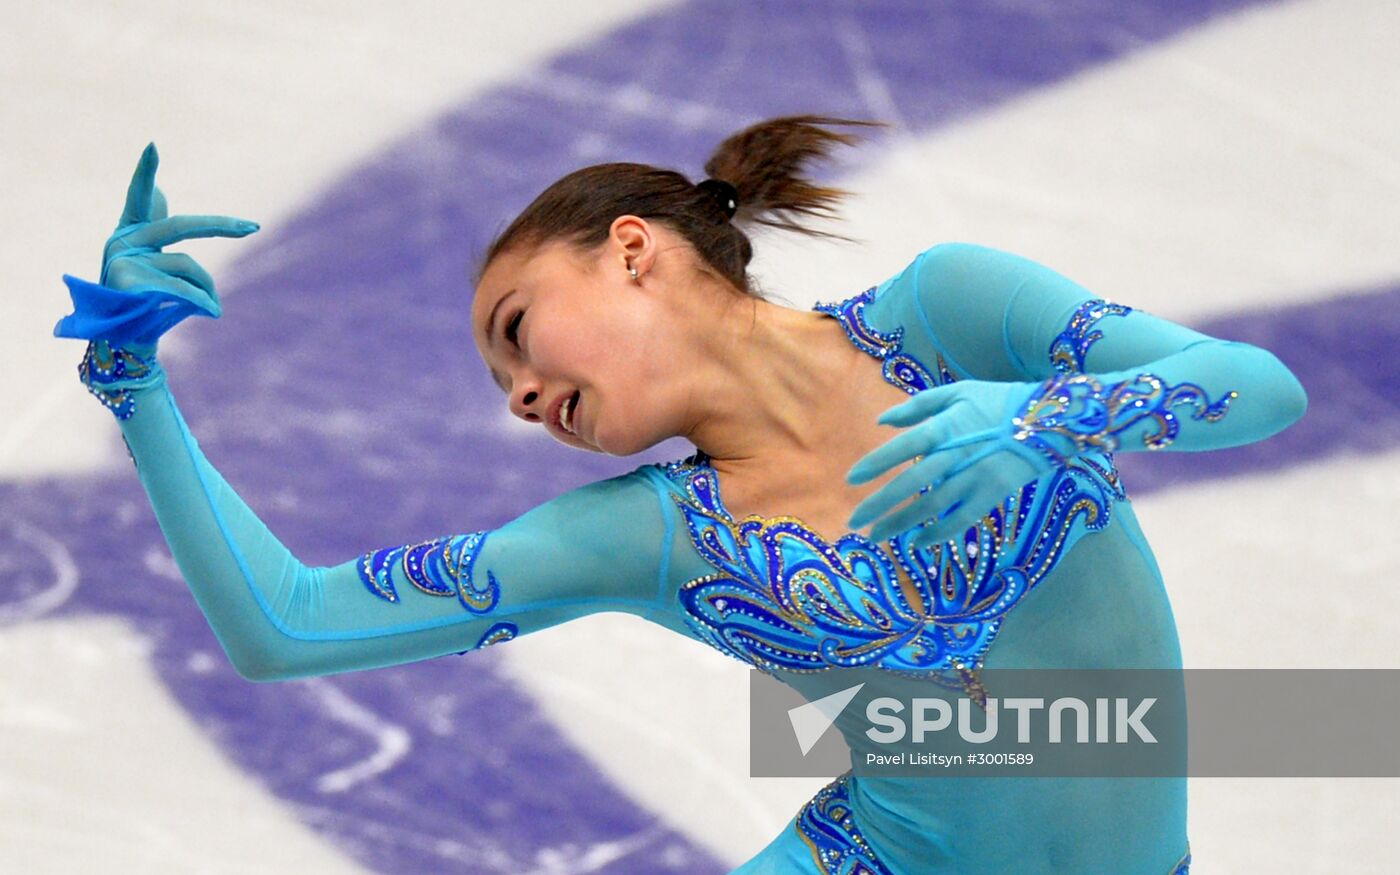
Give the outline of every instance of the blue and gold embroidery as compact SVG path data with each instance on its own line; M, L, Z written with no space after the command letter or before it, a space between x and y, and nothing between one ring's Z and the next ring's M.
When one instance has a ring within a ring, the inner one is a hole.
M665 464L666 473L684 494L673 495L697 552L719 572L686 582L678 593L687 621L700 638L725 653L767 671L815 672L837 667L871 666L920 676L954 689L980 689L975 676L1006 615L1050 572L1074 539L1108 525L1112 502L1126 498L1108 455L1089 453L1020 488L955 539L918 548L909 545L917 526L881 545L852 532L829 544L795 517L734 519L722 502L717 473L699 449L691 457ZM913 393L930 384L930 371L901 348L902 330L881 333L864 322L863 311L873 289L840 304L817 307L841 320L850 339L868 353L886 359L885 377ZM899 569L912 586L915 604L900 582ZM888 367L888 358L898 358L900 367Z
M1134 311L1130 307L1095 298L1084 301L1073 313L1065 329L1052 341L1049 352L1050 360L1056 371L1062 374L1082 373L1086 370L1085 359L1090 346L1103 337L1103 333L1095 328L1096 322L1107 315L1125 316Z
M131 394L137 389L156 384L163 379L163 370L154 355L144 356L123 347L113 347L108 340L95 340L90 342L78 367L80 379L90 392L112 411L120 419L128 419L135 413L135 401Z
M892 875L891 871L877 858L855 822L847 786L851 773L847 772L824 787L804 805L795 819L794 826L803 842L808 846L821 872L835 875Z
M949 371L941 355L936 353L936 375L914 357L902 350L903 326L889 332L882 332L869 325L864 317L865 307L874 300L877 287L872 287L864 292L840 302L815 304L812 309L832 316L839 321L852 343L865 352L883 361L883 373L887 381L911 394L956 381L956 377Z
M767 671L810 672L864 666L916 674L949 687L966 689L1007 614L1050 572L1072 539L1108 525L1111 503L1124 497L1097 467L1071 465L1024 486L957 539L920 548L909 546L914 527L880 546L859 533L849 533L831 545L793 517L733 519L718 496L716 473L699 451L690 458L667 466L687 496L672 496L683 515L693 546L719 573L690 580L679 589L679 599L697 636L729 655ZM914 586L915 604L900 584L896 564Z
M496 606L500 596L500 587L493 573L488 568L486 588L479 588L474 584L472 570L488 531L477 531L465 535L447 536L415 544L382 549L363 554L357 565L361 580L370 592L390 602L399 602L399 597L391 571L396 567L401 569L405 578L420 591L433 596L456 597L465 609L476 614L486 614Z
M1214 422L1222 418L1238 393L1232 390L1215 402L1210 401L1204 389L1196 384L1185 383L1169 386L1155 375L1143 373L1132 379L1104 386L1092 375L1078 374L1048 379L1035 388L1012 421L1013 437L1049 456L1057 464L1064 464L1066 455L1091 449L1111 454L1119 448L1121 435L1145 419L1156 422L1156 429L1143 433L1143 442L1148 450L1160 450L1174 441L1179 432L1179 421L1172 407L1190 405L1192 419ZM1052 434L1066 441L1058 451L1047 438Z
M825 875L893 875L892 870L881 861L856 823L849 788L852 772L848 771L839 776L821 789L800 809L792 826L812 854L819 871ZM1191 855L1189 841L1185 853L1167 875L1189 875Z
M518 627L513 623L506 621L495 622L481 637L475 645L460 651L456 651L457 655L464 655L494 644L503 643L514 639L518 634Z
M476 649L478 649L495 644L507 642L515 638L518 633L518 628L514 623L503 621L494 624L484 633L476 645Z

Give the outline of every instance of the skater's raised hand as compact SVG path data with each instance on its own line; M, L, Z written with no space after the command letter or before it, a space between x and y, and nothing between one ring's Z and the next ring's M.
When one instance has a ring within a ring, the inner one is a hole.
M188 254L162 252L162 248L193 237L243 237L259 229L256 223L231 217L207 215L169 216L165 196L153 183L159 159L153 142L143 152L129 186L119 223L105 245L98 284L64 274L75 311L55 324L54 336L86 339L90 343L78 368L81 381L121 420L133 416L137 392L163 382L164 372L155 357L157 340L189 315L220 316L221 307L212 276Z
M257 222L217 215L168 215L167 200L154 181L159 158L153 142L143 152L131 180L119 222L104 246L100 277L97 285L65 275L76 311L58 322L54 335L154 348L156 339L186 317L198 314L217 318L222 312L212 276L187 254L163 252L163 248L183 240L200 237L243 237L259 229Z

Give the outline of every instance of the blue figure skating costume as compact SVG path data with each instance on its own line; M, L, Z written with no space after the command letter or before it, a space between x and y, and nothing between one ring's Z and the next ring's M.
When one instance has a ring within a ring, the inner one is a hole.
M985 501L976 524L930 544L920 523L876 540L854 532L827 543L793 517L735 519L725 507L717 474L702 451L573 489L492 530L470 530L368 551L333 567L307 567L274 536L206 459L182 417L155 354L158 336L189 314L217 315L218 302L207 274L162 260L161 246L199 232L171 225L158 190L124 214L102 270L133 260L119 289L66 278L76 307L55 332L91 341L79 370L86 385L113 410L174 558L234 667L250 680L267 681L391 665L478 649L599 611L632 612L782 678L799 680L839 666L941 672L965 682L987 667L1180 668L1178 639L1164 583L1113 463L1116 451L1197 451L1244 444L1273 435L1303 415L1307 397L1291 372L1268 350L1211 337L1095 295L1045 266L996 249L964 243L940 243L872 289L814 308L834 318L886 379L917 399L960 382L969 407L994 403L1005 423L978 434L949 436L980 448L976 460L1034 477ZM960 873L1177 875L1188 871L1186 778L869 778L847 773L824 787L741 873ZM823 578L826 587L795 586L796 570ZM252 229L230 226L210 232L238 236ZM847 736L854 755L869 743Z

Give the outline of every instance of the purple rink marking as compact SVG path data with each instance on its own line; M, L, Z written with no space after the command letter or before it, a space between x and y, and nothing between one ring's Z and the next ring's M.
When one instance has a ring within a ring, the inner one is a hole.
M504 401L470 348L468 266L502 224L556 176L596 160L641 160L695 171L717 139L760 117L799 110L879 117L862 98L861 77L879 76L904 122L918 130L971 114L1252 2L1085 2L1055 14L966 0L919 4L691 3L647 17L555 60L520 82L488 92L400 142L316 196L299 216L249 242L249 253L222 283L230 304L219 323L191 319L189 356L167 358L172 390L207 455L278 536L308 564L336 564L372 548L495 526L570 488L689 450L679 439L627 460L572 451L540 433L528 439L496 430ZM120 614L153 640L156 669L200 726L309 824L373 869L397 872L521 872L544 868L543 849L566 861L603 842L631 843L628 853L586 871L715 873L726 867L613 787L496 668L501 655L492 651L304 682L252 685L234 675L182 582L157 571L169 557L137 478L128 469L109 476L59 479L3 487L4 603L14 604L49 585L52 573L15 523L62 535L83 573L83 584L59 615ZM1358 377L1398 333L1362 304L1335 316L1363 334L1328 349L1314 309L1249 313L1227 337L1274 330L1268 345L1305 377L1319 421L1320 403L1364 406L1376 422L1373 387ZM323 792L317 781L369 758L378 744L357 722L397 727L412 741L409 755L344 792ZM1301 425L1275 441L1240 451L1271 467L1329 452L1335 446ZM1397 416L1389 402L1366 449L1395 445ZM873 70L852 67L841 29L866 41ZM172 192L176 212L217 207L184 203ZM879 152L874 144L851 157L868 161ZM1393 290L1379 296L1395 310Z

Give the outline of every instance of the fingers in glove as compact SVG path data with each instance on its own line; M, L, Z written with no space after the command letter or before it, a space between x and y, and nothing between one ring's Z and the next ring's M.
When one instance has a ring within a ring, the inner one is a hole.
M968 490L979 482L977 472L971 470L983 460L1000 450L994 443L959 453L926 459L905 474L912 475L918 471L919 477L916 481L911 475L904 491L916 491L926 484L932 484L931 492L916 497L914 503L899 512L880 519L872 529L872 539L883 540L926 520L936 518L959 501L967 497ZM891 506L899 500L898 494L891 495L889 500L881 500L880 495L900 480L906 477L902 474L879 492L871 496L857 508L856 515L868 520L874 517L870 510L882 511L882 506ZM873 507L867 509L867 502Z
M853 511L847 523L853 531L862 528L871 521L877 519L927 485L937 483L937 470L942 464L942 458L925 458L901 473L892 480L861 501Z
M949 383L919 392L906 401L883 412L877 420L879 423L900 426L911 425L946 410L959 400L964 389L960 383Z
M195 259L184 253L148 253L141 256L142 260L150 266L164 273L186 280L207 293L217 302L218 298L216 293L214 279Z
M937 483L946 484L986 458L996 453L1003 452L999 442L984 445L966 454L960 454L954 457L947 457L952 461L945 463L946 467L941 471ZM988 438L994 436L992 432L985 433Z
M1009 460L1019 458L1009 451L998 459L998 469L990 472L986 466L969 466L951 476L944 482L943 499L948 506L945 517L925 527L915 534L911 542L915 547L956 537L969 527L975 525L994 508L1016 495L1037 477L1039 472ZM961 510L953 510L953 505L959 501L963 502Z
M996 487L977 476L977 472L966 472L947 481L944 496L944 506L934 511L931 522L916 531L910 541L910 546L921 547L957 537L976 524L1007 497L999 494Z
M152 141L144 149L129 185L123 211L118 224L118 230L134 224L150 221L155 175L159 160L155 145Z
M994 493L979 477L976 471L965 469L960 474L950 477L939 492L937 500L930 503L928 509L927 524L917 529L911 537L910 544L916 548L952 539L974 525L994 507L998 500Z
M870 538L875 541L884 541L912 528L920 523L933 517L945 506L945 501L939 488L935 487L931 492L918 495L906 505L880 518L872 527Z
M154 289L167 292L186 301L214 317L221 315L221 305L213 295L186 280L166 274L149 265L142 258L122 258L111 263L107 277L107 285L118 290L138 292Z
M947 443L953 428L947 416L948 409L940 414L913 424L858 460L847 472L847 483L858 484L871 480L898 464L921 455L928 455L936 451L936 446Z
M136 228L120 236L128 246L157 249L186 239L208 237L243 237L258 230L258 223L227 216L203 215L182 215L164 218Z
M168 206L166 198L158 186L153 187L149 221L156 221L167 218L168 214Z
M952 504L942 512L942 517L938 519L931 519L928 524L916 529L908 542L908 546L914 549L920 549L955 539L969 528L975 525L982 516L968 508L973 507L965 499Z

